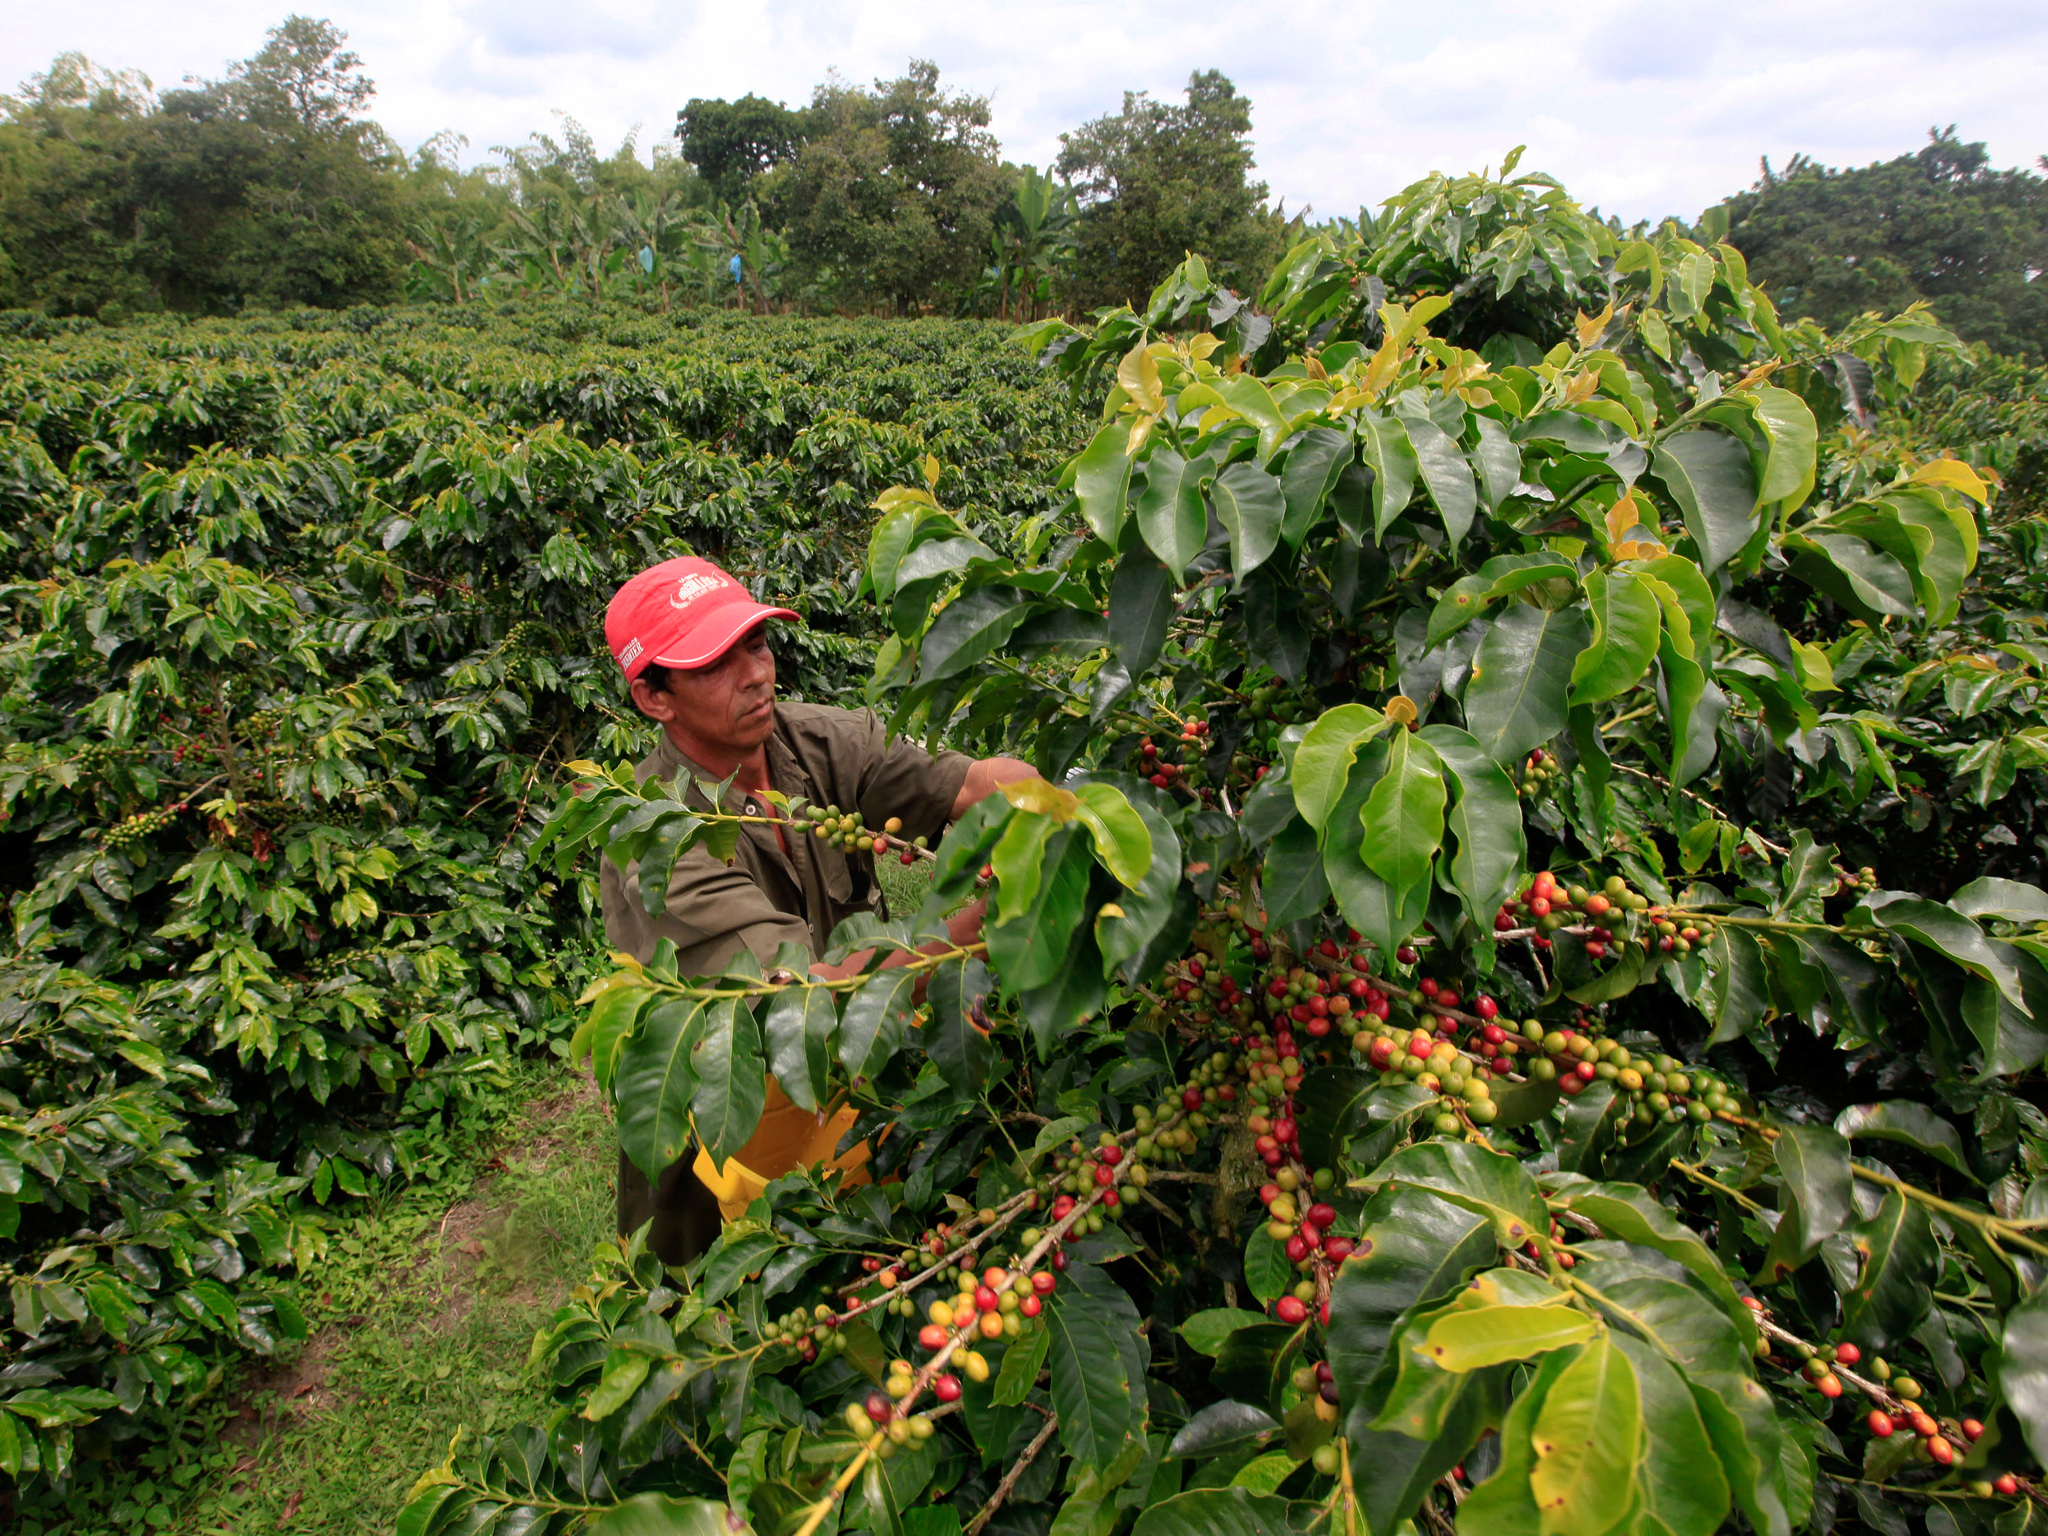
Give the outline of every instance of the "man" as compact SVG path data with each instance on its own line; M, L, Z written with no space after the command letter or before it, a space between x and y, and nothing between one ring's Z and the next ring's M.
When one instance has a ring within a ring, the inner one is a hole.
M1005 782L1034 776L1030 766L1009 758L976 759L889 739L873 712L775 701L776 666L765 632L769 619L797 619L797 613L757 603L741 584L708 560L691 557L666 561L628 580L608 606L605 634L638 709L663 727L662 740L637 773L686 785L685 799L704 803L694 781L733 782L721 809L779 820L778 806L765 792L861 811L871 827L899 817L904 838L938 837L948 823ZM677 859L661 915L651 917L641 899L637 869L602 862L600 895L610 945L646 961L661 938L672 940L683 975L714 973L745 947L767 966L786 942L804 946L818 975L854 975L869 957L857 954L835 968L818 961L834 928L851 913L876 910L881 900L871 855L848 855L797 825L746 823L730 866L700 847ZM730 1209L767 1179L830 1156L851 1113L815 1117L790 1103L771 1079L761 1129L722 1170L702 1154L673 1165L652 1182L621 1155L618 1218L622 1234L652 1221L648 1246L670 1265L686 1262L716 1239L720 1215L717 1185ZM976 901L947 921L955 943L978 938L983 907ZM736 1182L735 1163L755 1177Z

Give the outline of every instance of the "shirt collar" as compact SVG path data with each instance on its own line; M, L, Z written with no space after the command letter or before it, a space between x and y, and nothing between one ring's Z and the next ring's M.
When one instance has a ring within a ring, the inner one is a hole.
M774 728L766 743L767 768L770 787L783 794L808 794L810 787L809 779L784 739L784 722L778 707ZM663 730L656 750L659 763L667 776L687 775L693 785L698 782L715 784L719 779L682 751ZM728 790L721 809L736 813L744 810L748 794L735 782Z

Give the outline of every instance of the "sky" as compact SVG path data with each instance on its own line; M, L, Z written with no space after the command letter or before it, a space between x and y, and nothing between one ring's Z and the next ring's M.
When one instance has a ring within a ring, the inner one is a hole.
M1937 124L1988 144L1995 166L2033 166L2048 147L2048 4L2032 0L1428 0L1289 0L1264 6L1135 0L830 0L299 0L345 29L378 88L372 114L408 148L445 129L468 137L465 165L573 115L609 151L637 127L643 158L689 98L757 94L799 105L831 70L857 83L899 74L912 57L934 60L946 85L988 97L1006 159L1044 166L1058 154L1060 132L1118 108L1127 89L1175 100L1192 70L1221 68L1252 101L1258 172L1289 210L1348 215L1431 171L1479 170L1525 142L1523 167L1555 174L1578 200L1627 219L1694 215L1800 151L1832 165L1863 164L1914 150ZM67 5L4 0L0 90L74 49L107 67L141 69L160 91L254 53L283 12L277 0L77 0Z

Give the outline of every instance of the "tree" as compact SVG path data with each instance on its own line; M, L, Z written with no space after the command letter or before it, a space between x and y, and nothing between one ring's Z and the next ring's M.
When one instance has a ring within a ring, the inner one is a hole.
M1190 75L1185 106L1166 105L1141 92L1126 92L1122 113L1095 119L1063 137L1056 172L1074 184L1083 206L1072 299L1083 307L1125 303L1141 305L1153 286L1191 251L1202 251L1221 282L1244 290L1254 286L1280 252L1282 220L1266 208L1267 184L1252 181L1251 104L1220 71L1208 70Z
M0 293L0 304L41 309L57 315L118 315L162 307L144 263L136 162L145 144L156 101L146 76L105 72L78 53L60 54L47 72L30 78L18 95L0 101Z
M819 86L806 113L809 135L795 157L761 179L762 206L780 221L806 280L843 303L885 303L901 314L972 286L982 264L997 209L1007 190L985 98L950 92L940 86L937 67L915 59L903 77L864 89L833 81Z
M1869 310L1896 310L1923 298L1961 336L2037 363L2048 361L2048 293L2039 279L2048 268L2048 178L2027 169L1991 170L1985 145L1959 141L1953 126L1929 132L1929 143L1917 152L1857 169L1835 170L1798 155L1779 173L1765 161L1757 184L1727 201L1729 241L1746 255L1753 272L1786 312L1838 326Z
M59 313L112 313L158 307L212 313L294 304L332 305L397 297L402 255L401 156L374 124L359 118L373 91L338 28L296 15L271 31L264 49L217 81L200 81L153 99L129 77L105 76L75 57L60 60L7 108L0 232L22 298Z
M1036 320L1041 304L1050 301L1072 265L1077 236L1078 204L1072 189L1029 164L1017 170L1009 198L998 208L990 246L997 282L997 315L1008 318L1013 298L1019 320Z
M360 55L343 48L347 34L327 21L294 14L268 33L266 45L254 57L230 67L230 78L242 99L244 113L253 119L282 114L310 133L344 136L374 96L375 86L362 72Z
M805 114L751 93L736 100L693 98L677 115L676 136L681 142L683 156L709 184L716 198L735 206L744 200L754 180L795 157L806 137Z

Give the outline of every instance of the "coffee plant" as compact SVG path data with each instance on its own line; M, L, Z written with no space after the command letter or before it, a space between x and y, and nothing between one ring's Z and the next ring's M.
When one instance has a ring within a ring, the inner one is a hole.
M1027 476L1078 441L1066 393L987 327L692 319L572 306L467 309L268 316L235 323L0 326L0 876L13 924L0 969L0 1276L11 1305L0 1328L0 1500L64 1483L85 1459L131 1454L157 1417L220 1385L236 1354L303 1331L279 1280L321 1253L334 1219L393 1179L431 1178L513 1054L566 1050L574 997L596 962L595 885L534 866L530 853L564 762L584 751L644 751L649 731L618 695L599 620L619 580L688 547L716 555L810 621L782 638L786 685L824 699L858 686L878 625L852 594L865 549L837 523L938 453L950 466L940 488L984 507L990 540L1052 502Z
M824 979L797 948L685 977L666 948L596 980L571 1046L615 1105L624 1148L650 1174L698 1139L718 1158L746 1143L770 1072L800 1106L854 1105L871 1181L792 1172L681 1271L622 1241L533 1347L560 1407L526 1431L457 1444L414 1490L401 1530L875 1532L880 1536L1244 1536L1273 1532L1645 1533L2035 1530L2048 1436L2048 1126L2037 1103L2048 1040L2048 892L2040 888L2039 529L2000 513L1994 473L1914 451L1886 422L1949 336L1918 313L1829 334L1781 323L1732 248L1677 228L1616 230L1512 164L1498 176L1426 179L1365 225L1298 246L1254 303L1216 288L1192 258L1137 312L1036 326L1022 341L1102 404L1096 432L1057 480L1058 502L999 547L923 480L879 496L862 589L888 621L868 695L906 733L1029 756L1043 774L976 806L931 850L880 840L931 871L920 912L849 923L826 958L874 957L861 975ZM532 852L562 874L613 858L657 909L677 855L731 847L737 817L696 809L621 765L581 762ZM947 939L943 914L976 894L989 903L980 940ZM876 839L827 810L823 835Z

